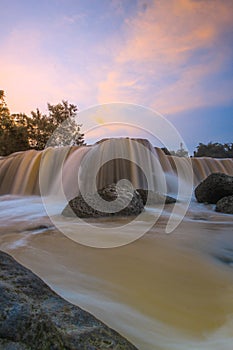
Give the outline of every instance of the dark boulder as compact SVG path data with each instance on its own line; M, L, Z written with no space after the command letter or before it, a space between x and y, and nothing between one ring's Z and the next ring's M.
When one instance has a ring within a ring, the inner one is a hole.
M132 191L129 187L125 186L121 186L119 187L114 184L110 184L99 190L97 194L86 194L84 199L82 195L78 195L78 196L69 201L68 205L63 209L62 215L72 217L77 216L81 218L101 217L110 216L124 216L139 215L143 211L144 207L143 202L139 193L135 190ZM100 204L99 197L104 200ZM109 212L110 205L112 210Z
M218 200L219 200L224 197L227 196L233 195L233 176L228 175L220 173L214 173L210 175L196 187L195 191L195 195L198 202L203 203L207 203L216 204Z
M176 202L176 199L167 195L160 194L160 193L152 191L153 190L137 189L137 191L140 195L143 201L143 204L146 205L146 204L148 205L165 204L171 204Z
M0 252L0 349L5 350L95 350L105 350L109 349L116 350L136 350L136 348L116 332L111 329L87 312L78 307L71 304L63 299L54 292L38 277L29 270L18 263L6 253Z
M233 195L229 196L228 196L221 198L216 204L216 208L214 209L218 212L220 212L228 214L233 214Z

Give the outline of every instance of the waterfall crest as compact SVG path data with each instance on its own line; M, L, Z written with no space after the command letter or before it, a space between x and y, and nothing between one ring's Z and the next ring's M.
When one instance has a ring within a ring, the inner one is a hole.
M61 180L64 187L64 191L68 199L79 192L77 173L82 170L80 180L85 181L91 177L90 171L84 172L82 162L88 154L99 169L96 178L96 185L98 188L126 177L137 188L151 188L156 190L161 185L160 180L161 171L167 174L169 188L169 175L175 177L179 168L185 180L187 164L191 161L194 177L194 186L211 173L216 172L220 172L233 175L233 159L195 158L182 158L165 155L161 149L155 148L146 140L123 138L116 139L112 138L91 146L73 147L49 148L42 151L29 150L29 151L15 153L7 157L0 157L0 194L29 195L40 195L40 178L43 178L43 187L48 194ZM149 183L144 174L145 170L149 177ZM62 175L62 180L57 178ZM60 171L62 166L62 174Z

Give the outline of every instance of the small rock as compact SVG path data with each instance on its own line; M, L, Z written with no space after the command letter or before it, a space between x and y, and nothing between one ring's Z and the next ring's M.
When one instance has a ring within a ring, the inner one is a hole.
M228 214L233 214L233 195L229 196L228 196L221 198L216 204L216 208L214 209L218 212L220 212Z

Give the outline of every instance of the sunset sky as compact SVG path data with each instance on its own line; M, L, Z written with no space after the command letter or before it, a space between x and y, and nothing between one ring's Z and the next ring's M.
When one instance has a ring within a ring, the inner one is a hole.
M76 104L82 110L93 105L116 101L138 104L155 109L173 123L184 139L191 152L199 142L233 142L233 0L227 0L86 0L0 0L1 15L0 34L0 89L5 91L7 102L11 112L30 112L38 107L45 112L46 102L57 103L64 99Z

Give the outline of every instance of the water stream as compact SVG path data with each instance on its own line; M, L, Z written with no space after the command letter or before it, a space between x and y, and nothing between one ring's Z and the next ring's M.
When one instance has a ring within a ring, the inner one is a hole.
M79 192L76 173L82 164L82 159L94 148L88 147L67 149L48 149L43 152L28 151L0 159L0 249L9 253L40 276L55 290L65 298L89 311L126 337L142 350L231 350L233 341L233 253L232 216L214 212L213 206L198 204L192 196L187 213L176 229L170 234L164 233L174 205L166 205L154 226L142 237L130 244L119 247L106 249L89 247L73 241L59 231L54 223L54 216L67 227L73 227L72 219L63 219L60 214L64 206L64 196L69 199ZM146 185L145 180L139 168L124 161L120 161L116 152L116 162L108 162L98 175L97 186L126 177L137 187ZM167 188L170 193L177 191L176 164L180 161L183 170L187 161L166 156L159 150L150 150L159 160L160 167L150 159L143 158L148 166L152 177L148 181L157 189L161 180L156 176L157 168L165 174ZM232 160L198 159L191 159L195 184L212 172L219 171L233 175ZM128 223L130 218L119 218L88 221L95 229L97 240L99 230L104 227L107 231L115 228L116 232ZM128 235L134 235L143 230L150 218L157 213L158 207L149 206L132 231L129 227ZM43 180L43 191L51 195L50 208L50 219L40 195L40 175ZM85 222L76 222L76 228L80 233L88 235L88 228ZM101 153L95 155L96 162L110 151L102 145ZM133 147L130 152L136 154L138 150L128 140L127 147ZM184 171L183 184L187 182ZM58 188L62 181L63 189ZM124 142L118 140L123 148Z

